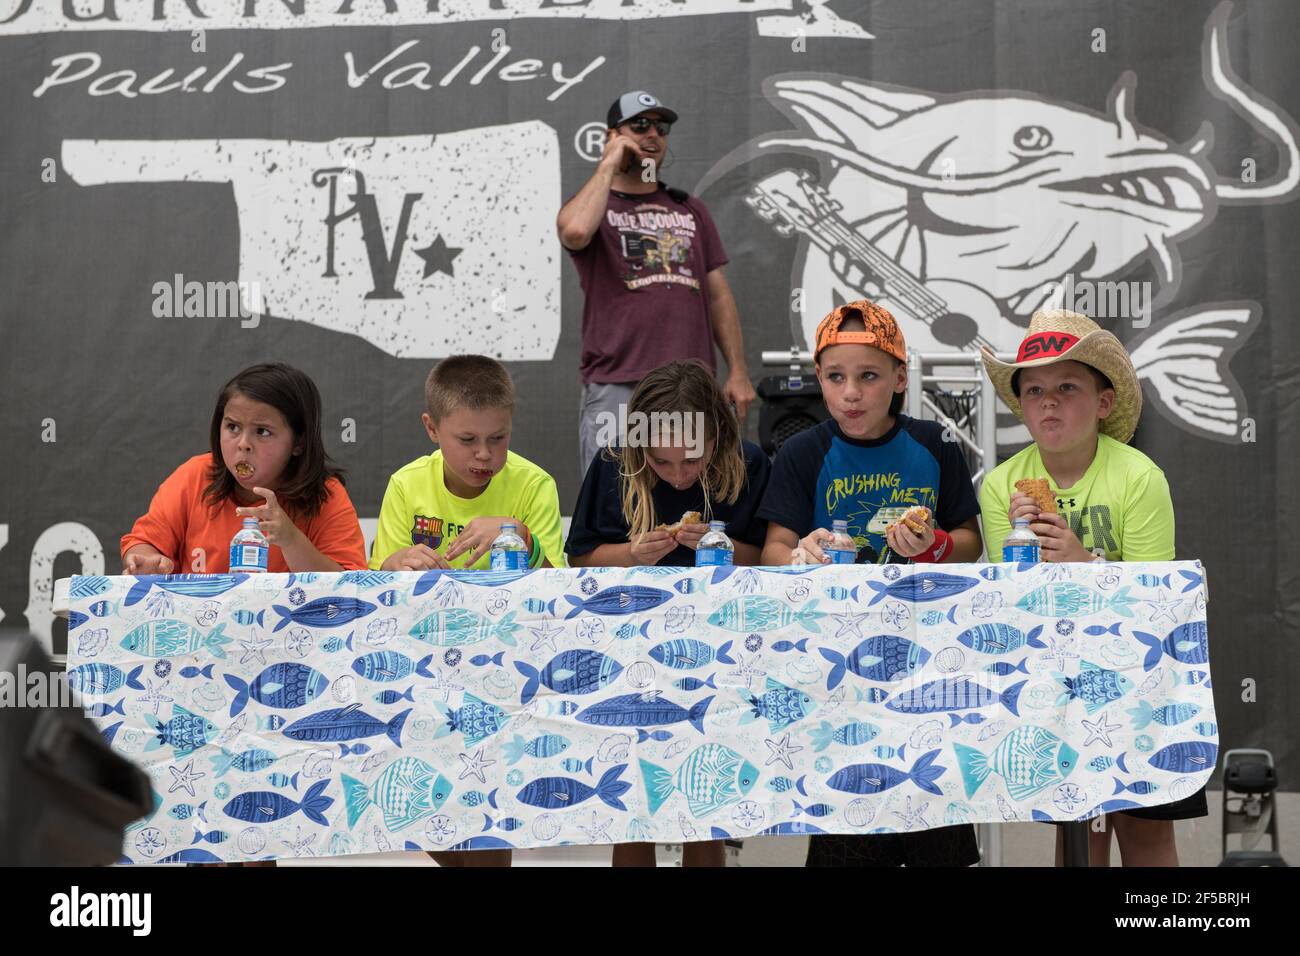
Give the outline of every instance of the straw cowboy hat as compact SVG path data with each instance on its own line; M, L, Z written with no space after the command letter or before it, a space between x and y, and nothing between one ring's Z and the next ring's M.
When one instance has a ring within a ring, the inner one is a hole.
M1012 387L1013 376L1019 370L1070 360L1088 365L1104 374L1112 383L1116 398L1110 414L1100 422L1099 431L1125 444L1131 439L1140 417L1142 406L1142 393L1131 358L1115 335L1101 328L1086 316L1067 310L1040 310L1032 315L1028 333L1020 345L1015 363L1003 363L986 346L982 351L983 366L1003 401L1022 422L1024 417L1020 401Z

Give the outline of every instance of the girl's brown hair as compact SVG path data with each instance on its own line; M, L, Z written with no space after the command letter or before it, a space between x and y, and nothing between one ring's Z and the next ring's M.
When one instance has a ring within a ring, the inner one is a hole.
M702 363L692 360L671 362L648 373L636 387L629 402L628 413L658 414L702 415L705 443L712 443L713 451L702 469L699 480L704 494L704 521L711 520L713 501L735 503L748 478L741 443L740 428L735 414L712 374ZM624 446L605 451L620 463L623 515L633 539L660 524L655 512L651 493L659 479L647 461L646 448ZM681 516L666 516L672 522Z
M236 394L273 407L283 416L293 433L295 444L302 451L290 458L275 495L286 512L315 517L327 498L326 482L332 477L344 481L344 471L336 466L325 450L321 428L321 398L316 385L304 372L282 363L267 363L245 368L222 387L217 400L210 426L211 465L203 497L213 511L229 500L233 500L239 485L222 461L221 430L227 403Z

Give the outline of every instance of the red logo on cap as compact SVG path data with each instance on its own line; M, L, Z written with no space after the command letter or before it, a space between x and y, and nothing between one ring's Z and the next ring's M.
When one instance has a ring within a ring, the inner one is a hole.
M1017 356L1017 364L1029 360L1062 354L1079 341L1079 337L1063 332L1048 332L1034 333L1022 341Z

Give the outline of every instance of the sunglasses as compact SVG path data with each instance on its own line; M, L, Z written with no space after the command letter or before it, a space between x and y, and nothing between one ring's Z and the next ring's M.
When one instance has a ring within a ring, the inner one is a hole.
M644 117L640 117L627 122L625 125L629 127L634 133L643 134L652 128L656 130L661 137L665 137L669 135L671 128L671 124L664 121L655 121Z

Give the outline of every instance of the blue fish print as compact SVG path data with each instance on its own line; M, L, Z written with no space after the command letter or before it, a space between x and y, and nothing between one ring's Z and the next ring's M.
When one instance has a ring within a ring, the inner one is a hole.
M1133 635L1148 648L1143 668L1150 672L1159 662L1163 654L1185 664L1204 664L1208 662L1208 631L1206 623L1201 620L1181 625L1173 629L1163 640L1153 635L1135 630Z
M85 696L101 696L109 694L124 686L136 690L145 690L144 685L138 681L144 666L135 666L128 675L115 666L101 663L88 663L76 666L69 671L67 681L72 689Z
M278 759L271 751L259 748L249 749L236 754L222 747L219 755L209 755L214 775L219 778L232 769L247 773L257 772L270 766Z
M69 591L69 597L73 600L77 600L96 597L111 589L111 580L105 576L89 576L73 575Z
M815 804L805 807L798 803L798 801L792 801L794 808L794 817L802 814L817 818L824 817L834 812L835 808L830 805L822 803Z
M882 764L859 764L847 766L836 771L827 781L828 787L842 792L858 794L873 794L880 793L909 781L921 789L940 797L943 793L935 782L947 769L934 763L940 754L940 750L931 750L917 759L910 772Z
M401 747L401 733L411 709L406 709L390 720L385 722L361 711L359 702L345 707L320 711L296 721L283 729L284 736L298 741L337 743L381 735L386 735L396 746Z
M216 738L219 732L217 727L204 717L194 714L182 707L174 706L172 718L164 723L152 714L144 714L143 718L147 724L157 732L158 736L145 745L145 750L150 751L168 744L175 750L175 759L184 758Z
M233 612L233 617L237 623L246 626L250 626L254 624L262 627L265 610L260 610L255 613L246 609L240 609Z
M1109 610L1126 617L1134 617L1129 605L1135 603L1135 599L1129 596L1127 586L1119 588L1114 595L1105 595L1069 581L1058 581L1038 586L1017 600L1015 606L1029 613L1044 617L1065 618L1097 613L1103 610Z
M1000 694L974 681L970 674L927 682L920 687L901 693L885 703L885 708L901 713L925 714L986 707L999 702L1014 715L1018 715L1018 698L1026 682L1018 682Z
M268 791L253 791L240 793L225 804L222 811L229 817L249 823L259 824L277 821L300 811L314 823L323 826L329 826L329 821L323 814L334 803L334 799L323 794L330 780L321 780L314 784L300 802L279 793Z
M480 791L470 791L461 795L458 801L461 805L469 808L473 808L485 803L494 809L499 809L495 799L499 789L494 789L486 794Z
M877 593L867 605L874 605L886 597L915 603L919 602L939 600L953 596L974 587L979 583L975 578L932 572L923 572L909 575L891 583L887 586L877 581L867 580L868 586Z
M714 698L710 696L692 705L689 710L661 696L657 690L643 693L636 693L608 698L579 712L576 719L581 722L604 727L639 727L658 726L687 721L701 734L705 733L703 722L707 711Z
M193 679L201 677L208 681L213 680L213 671L214 664L210 663L201 668L193 665L184 667L180 671L180 675L184 678L189 679Z
M619 615L639 613L655 608L674 597L671 592L656 588L638 585L623 585L605 589L585 600L569 594L563 596L573 606L566 615L566 619L574 617L583 612L602 615Z
M739 753L721 744L705 743L696 748L682 760L675 772L655 765L645 760L640 761L650 814L654 815L675 791L685 795L690 813L698 819L742 800L758 782L759 770Z
M1120 629L1120 622L1115 622L1109 626L1095 625L1086 626L1083 630L1086 635L1093 636L1099 636L1107 634L1112 634L1116 636L1122 636Z
M1122 793L1126 792L1130 792L1141 795L1149 794L1160 790L1159 785L1143 780L1132 783L1126 783L1117 777L1113 778L1115 786L1113 795L1117 796Z
M420 596L432 590L444 578L460 583L493 588L520 580L528 575L532 571L446 570L435 569L425 572L418 578L413 590L413 596Z
M466 746L474 746L497 733L511 718L502 708L484 701L467 691L463 698L462 706L457 709L435 702L433 706L447 721L435 734L436 738L455 732L463 733Z
M377 605L355 598L338 596L331 596L313 600L299 607L289 608L278 605L271 606L281 618L272 631L279 631L291 622L309 627L322 628L339 627L363 617L377 610Z
M349 828L353 827L372 805L380 808L384 815L385 828L395 833L436 813L451 795L453 784L434 767L419 758L408 756L397 759L386 766L372 783L368 784L344 774L341 778Z
M597 796L601 801L617 810L625 812L627 808L620 798L632 785L619 779L627 764L618 764L607 771L594 788L576 779L560 777L547 777L535 779L526 785L518 792L516 799L525 804L544 809L566 809L584 802L593 796Z
M578 758L567 758L559 765L566 771L572 773L578 773L585 770L590 775L594 758L589 758L585 762Z
M137 583L131 587L124 601L125 606L130 607L144 598L153 587L189 597L210 598L224 593L237 587L249 578L248 574L237 573L233 574L177 574L161 576L140 576L136 578Z
M1153 754L1148 761L1151 766L1173 773L1193 773L1211 770L1216 766L1218 748L1216 744L1202 741L1187 741L1173 744L1165 747Z
M103 718L115 713L125 717L123 706L125 702L125 697L112 705L103 702L95 704L85 710L86 714L91 717Z
M1120 698L1133 689L1133 682L1117 671L1106 669L1085 660L1080 662L1080 673L1073 678L1058 674L1054 678L1065 691L1057 697L1056 706L1062 706L1072 699L1082 700L1088 713L1093 714L1109 703Z
M569 695L581 695L596 692L614 681L624 668L614 659L598 652L586 650L566 650L556 655L541 672L525 662L515 661L515 667L525 677L526 682L521 694L521 704L527 704L532 700L541 684L560 694Z
M1027 662L1028 658L1024 658L1016 665L999 661L985 667L985 672L1001 676L1008 676L1017 672L1028 674Z
M397 572L361 570L363 571L347 571L340 576L339 583L345 585L352 585L362 589L382 586L390 584L396 580Z
M344 649L350 652L353 650L352 642L354 635L350 633L346 639L335 636L329 638L321 643L321 648L324 652L332 654Z
M1118 758L1112 758L1108 756L1099 756L1090 761L1087 766L1089 770L1100 773L1106 771L1112 766L1117 766L1122 773L1129 773L1124 763L1125 753L1121 753Z
M413 693L414 689L414 684L403 692L399 692L391 689L373 695L373 700L382 705L392 705L404 701L414 703Z
M762 717L768 720L771 732L774 733L802 719L814 710L816 705L808 694L781 684L770 677L766 679L765 691L761 697L741 691L741 695L753 709L742 716L740 722L744 724Z
M812 601L800 609L794 609L786 603L763 595L753 594L729 600L708 617L708 622L714 626L742 633L753 632L764 632L796 624L814 634L821 633L817 621L826 616L826 612L816 611L817 601Z
M643 729L638 729L638 743L645 743L649 741L664 742L673 738L672 732L660 730L652 732L648 732Z
M385 683L402 680L413 674L427 678L435 676L427 669L433 655L426 656L417 662L399 652L391 651L383 651L372 653L356 658L351 665L354 672L366 680Z
M816 753L828 748L832 742L848 746L857 746L870 742L882 732L878 726L865 722L851 722L836 728L828 721L822 721L819 726L808 731L811 737Z
M194 654L203 648L219 659L225 659L224 645L230 644L231 639L223 635L224 623L220 623L206 635L183 621L171 619L165 619L146 622L132 629L118 644L129 652L155 658Z
M1157 709L1145 701L1139 701L1136 707L1128 710L1128 714L1133 718L1133 729L1142 730L1153 722L1165 726L1174 726L1190 720L1200 712L1200 707L1196 704L1171 702Z
M237 692L230 706L230 716L234 717L243 711L250 698L266 706L278 709L292 709L304 706L318 698L328 690L330 682L324 675L309 666L293 662L278 662L267 667L249 684L231 674L223 675L228 685Z
M772 648L775 652L784 653L795 651L799 653L807 653L807 638L803 638L795 642L784 640L773 643Z
M471 665L479 667L486 666L490 664L500 667L503 666L503 660L505 652L501 651L494 655L481 654L473 656L470 660Z
M710 674L708 678L703 680L693 677L687 677L679 679L672 684L674 688L688 692L707 687L716 690L717 686L714 682L715 675Z
M784 793L793 790L797 790L801 795L808 796L804 786L805 777L801 776L797 781L788 777L780 776L769 780L766 785L769 790L776 793Z
M930 652L904 637L892 635L877 635L860 642L847 658L835 651L824 647L818 649L823 657L833 665L827 679L827 690L833 690L842 680L846 671L853 673L862 679L881 682L891 682L900 680L920 670L930 658Z
M657 662L673 669L693 669L706 666L716 661L726 664L736 663L729 655L732 641L728 640L715 651L711 645L695 639L676 639L663 642L649 649L648 655Z
M1026 646L1043 650L1048 646L1039 637L1043 626L1035 626L1027 634L1009 625L998 623L977 625L962 632L956 639L959 643L979 653L994 654L998 655L1010 653Z
M515 735L512 740L503 744L502 748L509 764L514 764L527 755L535 758L542 759L557 755L565 751L570 745L570 740L560 735L548 734L539 736L527 741L521 735Z
M1067 778L1077 765L1078 753L1060 738L1044 728L1031 725L1022 725L1007 734L989 755L955 742L953 748L964 781L967 799L972 797L992 773L1001 776L1012 799L1022 801Z

